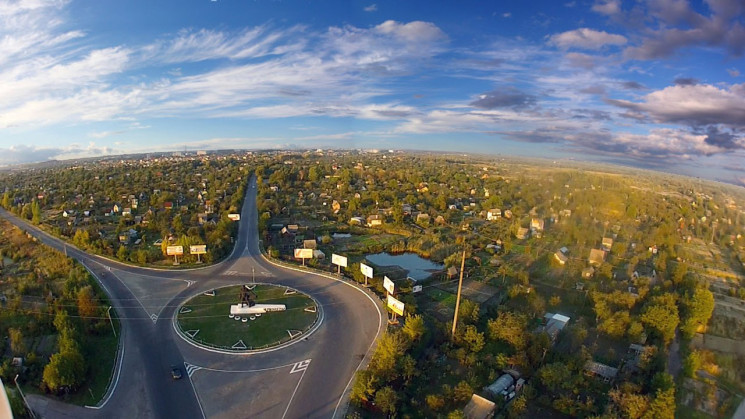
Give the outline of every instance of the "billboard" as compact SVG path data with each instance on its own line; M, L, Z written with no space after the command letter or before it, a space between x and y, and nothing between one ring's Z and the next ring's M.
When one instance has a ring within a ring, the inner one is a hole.
M313 258L313 249L294 249L294 257L298 259L308 259Z
M167 255L172 256L176 256L183 255L184 251L182 246L167 246L166 253Z
M403 316L404 312L404 303L403 303L390 295L388 295L387 300L387 306L395 313L399 315Z
M334 264L340 266L347 267L347 257L338 255L336 254L332 254L332 260L331 258L332 264Z
M392 280L390 280L386 275L384 278L383 286L386 291L387 289L387 293L394 294L395 285L394 284Z
M234 213L230 213L229 215L228 213L228 218L233 221L239 221L240 219L240 214Z
M193 255L206 254L206 245L191 245L189 249L189 253Z
M360 263L360 270L364 276L368 278L372 278L373 276L373 268L364 264L365 263Z

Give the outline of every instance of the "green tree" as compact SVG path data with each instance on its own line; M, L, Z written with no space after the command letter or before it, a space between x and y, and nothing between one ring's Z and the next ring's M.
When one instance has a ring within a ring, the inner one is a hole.
M699 326L707 324L713 312L715 303L713 295L707 288L699 287L694 291L693 295L688 298L684 299L682 306L683 316L683 320L680 329L684 336L689 339L693 337Z
M667 293L652 298L649 303L645 306L644 311L641 316L641 321L648 327L655 331L663 340L666 343L670 342L674 336L677 327L679 322L678 308L675 302L675 295Z
M658 390L655 394L654 398L650 401L649 407L643 416L644 419L671 419L675 418L675 388L671 388L667 390Z
M422 337L426 330L424 320L421 315L409 315L407 317L403 327L402 326L402 331L412 342L416 342Z
M81 317L87 318L94 317L98 311L98 307L95 301L95 294L92 287L88 285L79 289L77 296L77 300L78 312Z
M66 387L74 390L78 388L85 378L85 362L81 353L76 350L69 350L57 353L52 355L50 361L45 367L43 371L43 384L52 391L57 392Z
M385 386L376 392L374 400L377 407L384 413L390 415L395 413L397 409L398 397L397 393L390 386Z
M350 393L350 399L354 402L358 403L371 401L371 400L377 389L378 379L370 370L359 370L355 376L355 380Z
M11 351L14 355L18 356L22 356L26 353L27 349L22 331L18 328L9 328L8 331L10 341L10 345Z
M478 331L478 329L473 325L467 325L463 334L461 340L464 345L470 352L474 353L478 353L483 349L485 342L484 333Z
M31 206L31 211L32 215L31 219L33 224L38 225L41 223L41 219L42 213L40 205L38 201L39 200L34 200Z
M86 249L90 244L90 237L88 231L83 229L77 229L73 237L72 243L77 247L82 249Z
M471 398L474 391L473 389L467 381L463 380L456 385L453 390L453 400L459 403L463 403L467 402Z
M497 317L488 321L487 325L488 335L491 340L501 340L507 342L515 348L519 350L525 347L526 340L525 337L525 330L527 326L527 318L521 314L504 311L498 313Z
M124 245L120 245L118 250L117 251L117 258L122 261L126 261L128 257L129 253L127 247Z
M3 195L2 202L2 207L9 210L10 208L10 195L8 191L5 191Z

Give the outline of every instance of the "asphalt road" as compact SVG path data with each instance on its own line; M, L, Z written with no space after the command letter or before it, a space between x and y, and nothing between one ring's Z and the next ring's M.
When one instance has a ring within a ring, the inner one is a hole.
M366 291L344 281L275 266L261 255L258 242L255 180L251 179L247 189L234 251L226 260L213 266L185 271L161 270L134 267L86 253L49 235L0 208L0 216L32 234L45 244L67 253L85 265L93 272L112 300L113 310L122 321L121 354L111 390L99 408L81 408L34 397L30 404L45 417L169 418L234 417L298 418L313 417L324 418L339 417L344 413L350 384L355 371L366 361L376 339L384 328L385 316L381 302ZM320 304L323 313L321 326L307 338L302 337L290 346L270 352L238 355L208 351L185 341L174 330L173 318L179 305L194 295L211 289L251 281L253 271L257 281L290 286L313 296ZM170 376L170 365L183 365L184 379L175 381Z

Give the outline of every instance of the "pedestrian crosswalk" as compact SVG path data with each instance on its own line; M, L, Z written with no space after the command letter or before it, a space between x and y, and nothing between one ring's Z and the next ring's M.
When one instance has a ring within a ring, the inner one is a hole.
M236 276L240 274L238 271L230 270L232 271L226 271L224 274L224 275L229 276Z

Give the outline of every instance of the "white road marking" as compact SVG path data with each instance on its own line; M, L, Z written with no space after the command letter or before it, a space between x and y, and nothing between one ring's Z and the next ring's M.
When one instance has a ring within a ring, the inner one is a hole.
M192 376L194 373L195 372L202 369L202 367L188 363L189 362L184 362L188 377L192 377Z
M196 282L192 280L185 280L187 283L187 287L188 287L194 284Z
M156 323L158 319L158 315L156 314L151 314L150 318L154 324L155 323Z
M293 374L297 372L304 371L307 369L312 359L306 359L308 360L301 361L294 364L289 374Z
M232 271L227 271L222 275L231 276L235 276L239 275L239 273L238 271L230 270Z
M243 340L239 340L239 341L235 343L232 347L234 349L247 349L247 347Z
M193 382L191 379L191 374L186 373L189 380L191 386L198 403L200 410L203 419L207 419L199 396L197 392ZM184 363L184 364L188 371L189 364L185 362ZM198 368L201 369L201 367Z
M284 413L282 417L282 419L284 419L286 416L288 412L295 395L302 381L307 370L307 366L310 362L311 360L309 359L305 361L302 361L300 364L306 363L302 370L302 374L292 394ZM294 371L295 367L293 367Z
M200 332L200 329L193 329L195 330L191 330L185 331L186 334L193 338Z

